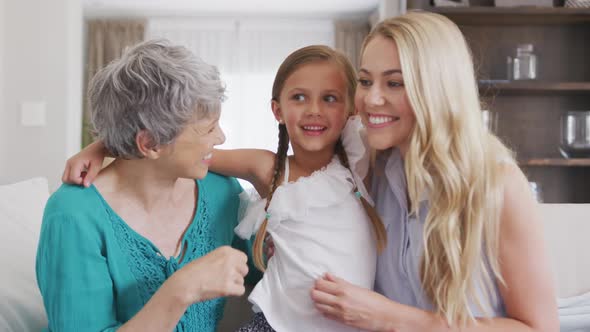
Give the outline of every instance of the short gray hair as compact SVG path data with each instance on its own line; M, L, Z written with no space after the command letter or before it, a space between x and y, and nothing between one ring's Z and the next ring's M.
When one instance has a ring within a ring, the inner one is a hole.
M95 136L103 141L106 148L113 156L128 159L142 158L134 140L138 132L145 130L149 133L153 147L172 143L182 130L195 116L199 119L218 113L225 97L224 93L225 89L221 81L217 68L204 62L184 47L171 45L166 40L153 40L144 42L126 50L120 59L114 61L98 72L89 83L88 96L91 112L91 118Z

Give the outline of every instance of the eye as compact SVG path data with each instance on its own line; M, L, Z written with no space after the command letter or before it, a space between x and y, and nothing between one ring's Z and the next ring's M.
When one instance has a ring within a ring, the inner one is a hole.
M332 95L327 95L323 98L325 102L331 103L336 102L338 100L336 96Z
M209 134L213 133L219 126L219 123L217 122L215 122L209 129L207 132Z
M405 85L401 82L393 81L388 81L387 84L388 86L393 88L398 87L402 87Z
M366 87L370 86L372 82L370 80L362 78L361 78L357 80L359 81L358 82L361 86Z
M292 97L293 100L298 101L300 102L305 101L305 95L303 94L294 94Z

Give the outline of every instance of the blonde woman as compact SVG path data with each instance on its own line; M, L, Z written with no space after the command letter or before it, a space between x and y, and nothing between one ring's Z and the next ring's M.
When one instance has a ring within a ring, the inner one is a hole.
M317 308L328 317L365 330L380 331L559 331L557 308L542 237L540 217L524 176L513 160L510 151L481 124L480 104L471 57L465 40L457 26L443 16L429 13L410 13L378 24L366 39L363 46L355 104L366 126L369 146L378 151L371 185L377 208L387 229L387 247L378 260L375 292L355 286L329 273L318 280L311 294Z

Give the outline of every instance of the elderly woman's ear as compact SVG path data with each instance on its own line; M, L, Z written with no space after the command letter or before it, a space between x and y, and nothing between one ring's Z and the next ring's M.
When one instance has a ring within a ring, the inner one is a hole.
M158 159L161 155L162 147L154 143L152 135L146 130L140 130L136 135L135 141L138 150L144 158L151 159Z

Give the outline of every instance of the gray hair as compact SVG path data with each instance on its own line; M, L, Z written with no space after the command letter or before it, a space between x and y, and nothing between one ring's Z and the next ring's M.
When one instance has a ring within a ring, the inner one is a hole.
M135 142L137 133L145 129L150 136L153 147L172 143L185 126L192 120L207 117L220 111L221 102L225 99L224 90L217 68L204 62L184 47L171 45L166 40L154 40L144 42L126 50L120 59L114 61L96 73L89 84L88 96L95 136L103 141L106 148L113 156L128 159L142 158Z

